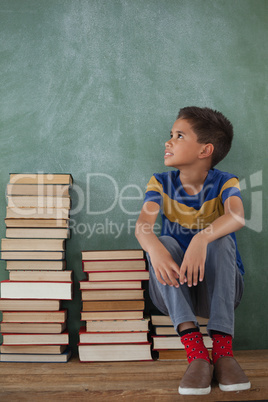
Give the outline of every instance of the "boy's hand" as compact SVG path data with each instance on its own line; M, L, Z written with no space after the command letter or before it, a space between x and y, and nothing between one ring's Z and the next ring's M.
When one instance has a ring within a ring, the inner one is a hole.
M203 281L204 277L205 269L205 265L207 250L207 242L205 238L206 237L195 235L192 239L186 251L180 270L180 282L182 285L185 281L185 274L187 270L187 282L189 287L197 285L198 281Z
M173 259L169 252L163 247L161 250L157 250L153 252L149 253L152 265L154 269L157 279L161 284L165 285L174 286L178 288L179 284L177 280L180 276L180 269Z

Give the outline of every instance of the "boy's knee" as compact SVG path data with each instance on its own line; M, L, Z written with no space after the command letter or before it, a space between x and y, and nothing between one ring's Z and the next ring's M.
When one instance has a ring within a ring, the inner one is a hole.
M231 251L231 252L235 251L235 243L231 236L229 235L227 235L215 240L208 245L208 253L209 251L218 252Z
M170 236L167 236L163 235L165 236L160 236L159 239L161 242L170 253L172 250L176 250L180 249L180 247L178 243L175 239Z
M176 240L170 236L162 235L164 236L160 236L159 239L164 246L174 243L174 244L178 244Z
M179 244L173 237L169 236L160 236L159 239L164 246L171 255L174 260L177 264L181 264L183 258L183 254L184 254Z
M230 262L230 266L233 266L233 262L236 262L236 248L235 243L231 236L229 235L228 235L221 238L217 239L209 244L207 248L207 256L206 263L208 264L213 261L217 265L217 269L219 269L220 264L218 262L222 260Z

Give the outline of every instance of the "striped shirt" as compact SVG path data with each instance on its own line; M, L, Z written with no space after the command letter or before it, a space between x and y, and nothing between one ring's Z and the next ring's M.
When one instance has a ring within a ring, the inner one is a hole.
M165 235L170 236L176 239L184 252L185 252L193 236L199 231L206 228L216 219L224 214L224 203L228 197L234 196L241 197L238 178L231 174L215 169L211 169L207 176L202 189L198 194L190 195L186 192L181 183L178 170L166 172L159 174L157 173L152 176L147 186L144 202L152 201L159 205L162 218L162 228L161 235ZM236 237L234 233L230 233L236 245L237 263L240 273L244 274L244 268L237 247Z

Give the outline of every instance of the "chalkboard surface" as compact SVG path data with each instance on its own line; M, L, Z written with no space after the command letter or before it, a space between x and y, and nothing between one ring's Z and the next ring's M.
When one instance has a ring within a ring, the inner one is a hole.
M5 237L5 189L11 172L32 172L71 173L74 179L74 186L72 191L73 213L71 217L72 237L67 243L67 268L74 271L75 289L74 301L64 303L69 310L68 323L71 335L71 344L75 351L80 324L80 297L78 281L84 278L81 266L81 250L139 248L134 235L134 225L141 207L146 184L153 173L164 171L163 156L164 143L180 108L187 105L207 106L220 110L233 122L235 133L232 151L218 168L237 174L241 181L247 224L238 234L238 244L246 269L244 298L236 314L236 330L235 345L236 349L267 348L267 187L268 183L267 148L267 30L268 2L264 0L109 0L0 0L1 91L0 124L0 217L1 237ZM6 279L5 262L1 261L0 279Z

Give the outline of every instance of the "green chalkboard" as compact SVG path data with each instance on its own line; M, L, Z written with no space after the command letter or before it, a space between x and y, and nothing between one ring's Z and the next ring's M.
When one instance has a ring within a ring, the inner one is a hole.
M146 184L153 173L164 171L163 156L164 143L180 108L187 105L207 106L220 110L233 122L235 133L232 151L218 167L238 175L242 183L242 193L245 205L247 225L238 235L238 243L246 269L244 298L236 314L236 329L235 348L267 348L267 257L267 139L267 30L268 2L263 0L38 0L0 0L0 91L0 137L0 235L5 238L5 189L11 172L31 172L72 173L74 180L72 192L73 212L71 216L72 238L67 241L67 268L74 271L75 290L74 301L64 303L69 310L68 322L74 351L78 340L78 330L80 326L80 295L78 281L84 278L81 266L81 249L140 248L134 236L134 224L141 206ZM5 262L1 260L0 279L6 279Z

